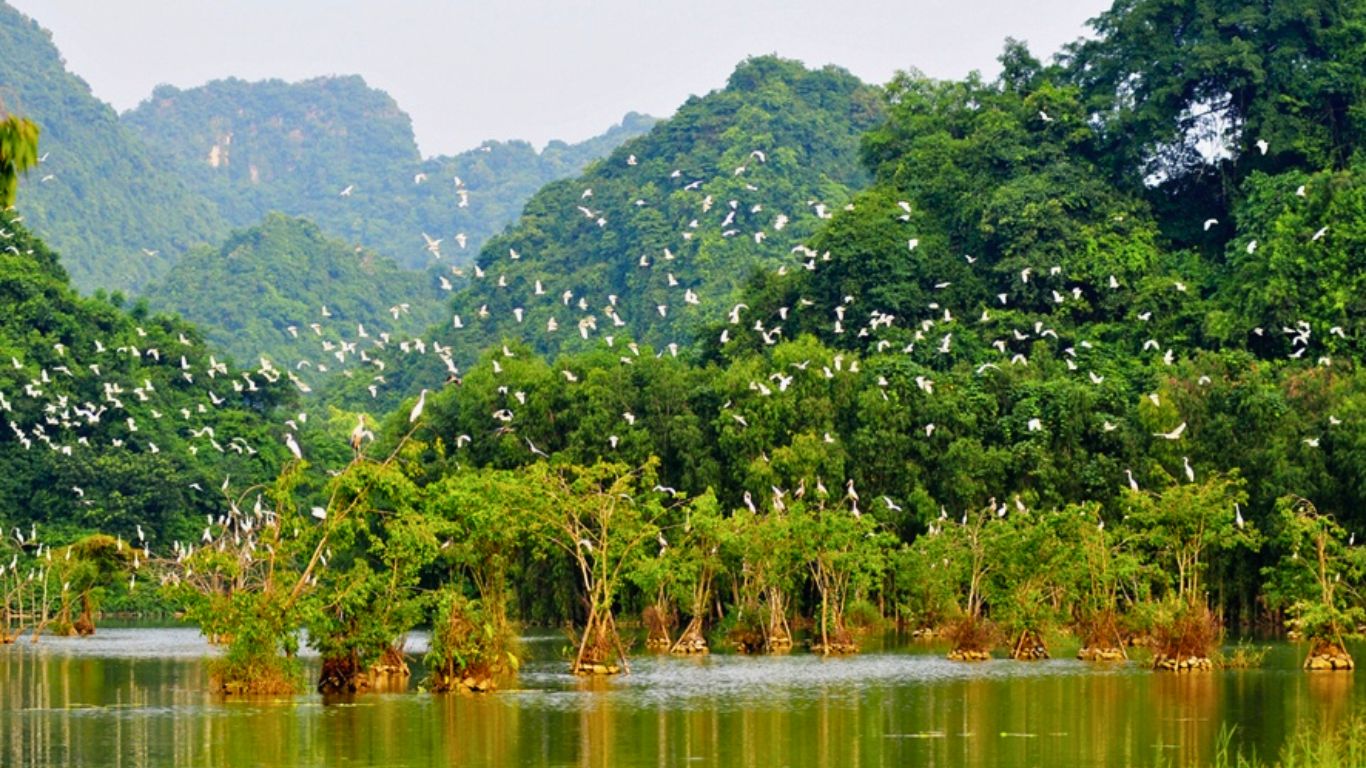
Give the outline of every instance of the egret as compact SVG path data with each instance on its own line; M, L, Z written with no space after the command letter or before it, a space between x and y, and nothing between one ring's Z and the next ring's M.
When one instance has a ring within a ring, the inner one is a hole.
M428 390L424 388L420 392L418 400L412 409L409 418L410 423L415 423L421 415L425 406L425 400Z
M1154 433L1153 436L1169 440L1180 440L1187 426L1187 422L1183 422L1171 431L1166 433Z

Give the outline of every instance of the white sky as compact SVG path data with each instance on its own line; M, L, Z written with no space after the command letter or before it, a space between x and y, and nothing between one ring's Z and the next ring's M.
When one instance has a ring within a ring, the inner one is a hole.
M188 88L220 77L301 79L328 74L361 74L369 84L389 92L411 116L424 155L465 151L486 139L526 139L539 146L554 137L574 142L599 133L631 110L668 117L688 96L720 88L736 64L747 55L774 53L816 66L834 62L870 82L885 83L896 70L914 67L934 77L960 77L975 68L994 76L997 56L1007 35L1027 41L1035 55L1046 59L1064 43L1085 33L1085 21L1109 6L1108 0L689 0L92 0L8 0L51 31L71 70L85 79L98 96L122 111L137 105L160 82Z

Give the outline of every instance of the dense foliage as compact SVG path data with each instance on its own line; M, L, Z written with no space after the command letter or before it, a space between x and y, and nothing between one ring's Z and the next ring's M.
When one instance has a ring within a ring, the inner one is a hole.
M213 491L227 474L243 480L271 476L285 452L273 420L294 398L293 389L279 371L230 370L192 326L172 316L151 313L141 304L129 307L118 294L81 298L69 285L55 255L29 234L13 213L0 214L0 302L5 308L0 324L0 408L5 424L0 440L0 516L8 529L38 524L52 541L93 529L133 541L140 525L159 545L198 534L193 521L218 509Z
M357 355L343 353L341 342L361 332L376 338L392 336L395 344L419 333L444 315L443 294L434 276L403 270L386 257L326 237L313 223L272 213L259 225L234 233L221 247L193 249L145 292L152 309L174 312L202 328L209 341L237 361L249 364L264 356L280 366L295 369L303 380L319 380L318 373L343 372L362 365L367 382L373 369Z
M483 247L477 263L461 271L468 284L452 297L453 317L432 334L462 366L479 350L506 337L525 339L543 353L588 347L616 337L678 348L734 301L753 272L780 264L868 179L857 163L858 136L883 113L877 90L837 67L811 71L799 63L770 56L746 60L733 72L725 88L689 100L647 134L626 143L581 176L547 185L531 199L518 223ZM431 357L397 361L390 388L409 391L442 380L447 369Z
M7 3L0 3L0 47L5 53L0 64L0 106L37 124L42 130L41 162L31 171L29 183L22 185L18 201L30 228L60 252L76 286L85 290L134 288L166 268L186 247L215 239L227 231L216 208L189 188L169 167L162 156L121 123L112 108L96 99L85 82L69 71L47 32Z
M1067 627L1104 653L1144 636L1173 667L1205 660L1225 624L1292 623L1332 653L1363 618L1366 487L1366 377L1359 365L1366 312L1360 298L1363 158L1356 130L1361 82L1336 68L1366 10L1305 0L1283 25L1204 1L1122 0L1096 23L1097 36L1049 65L1009 41L1000 78L941 82L904 72L879 92L834 68L816 72L767 56L742 63L725 89L696 100L577 179L550 184L533 198L519 224L486 245L450 320L394 351L366 338L364 352L390 360L390 371L356 383L409 398L378 421L335 411L315 429L304 483L299 452L267 494L277 511L234 504L204 534L216 545L168 566L167 580L184 585L225 552L224 581L238 562L258 563L252 531L270 530L294 586L287 592L242 587L223 599L242 607L249 663L289 653L294 631L306 624L356 672L373 663L424 615L437 617L438 639L428 660L437 688L513 665L506 640L511 617L578 623L575 671L610 671L625 655L616 616L642 610L652 639L688 619L684 633L748 651L785 651L805 618L821 653L856 649L858 628L885 618L948 631L960 651L978 654L1004 638L1021 658L1038 657L1051 630ZM1249 54L1190 81L1172 73L1185 49L1146 59L1138 34L1175 20L1194 51L1227 59L1229 44ZM1219 87L1237 97L1221 107L1232 128L1191 144L1190 111L1217 100ZM1285 148L1305 104L1344 121ZM13 342L24 354L49 354L44 340ZM1346 37L1313 26L1333 17Z

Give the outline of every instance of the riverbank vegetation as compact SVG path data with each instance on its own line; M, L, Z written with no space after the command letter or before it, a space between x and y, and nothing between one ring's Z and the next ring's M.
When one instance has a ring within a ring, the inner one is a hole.
M1311 1L1312 24L1217 2L1238 31L1187 4L1121 3L1095 22L1096 35L1047 64L1010 41L999 78L938 81L904 72L882 89L766 56L742 63L725 91L623 146L585 178L550 185L478 259L487 281L452 294L453 321L375 375L412 386L406 402L379 416L302 403L298 384L269 365L231 371L174 319L70 295L50 254L5 254L0 288L23 298L45 290L67 304L21 300L18 325L0 317L1 390L16 409L0 445L5 499L31 490L35 502L6 508L7 618L60 611L52 549L21 532L61 521L65 541L97 529L127 541L144 521L158 535L130 587L163 585L226 651L220 669L224 690L279 690L299 685L293 660L304 635L324 656L324 691L362 691L375 671L399 675L403 635L423 623L434 629L427 688L482 690L519 663L511 638L518 621L571 625L570 670L588 675L627 672L630 649L621 625L639 615L658 649L783 653L808 636L810 650L830 656L858 651L860 628L884 621L949 637L955 659L1046 658L1057 632L1079 635L1085 659L1122 660L1131 644L1151 645L1157 670L1207 670L1227 632L1293 626L1311 640L1311 669L1348 669L1343 638L1361 630L1366 566L1356 533L1366 531L1366 377L1359 364L1366 325L1363 285L1363 132L1359 61L1366 10ZM1169 61L1196 54L1223 61L1231 36L1252 35L1256 51L1299 51L1196 73L1152 64L1148 44L1158 23L1181 29ZM109 389L101 350L152 346L183 361L119 360L121 392ZM802 156L836 164L858 144L863 164L828 176ZM771 144L781 121L808 142L798 150ZM104 421L75 418L87 403L112 409ZM357 337L378 356L398 340ZM23 246L33 242L12 215L3 221ZM157 429L160 457L140 442ZM115 486L128 466L141 485ZM113 335L93 336L93 313Z

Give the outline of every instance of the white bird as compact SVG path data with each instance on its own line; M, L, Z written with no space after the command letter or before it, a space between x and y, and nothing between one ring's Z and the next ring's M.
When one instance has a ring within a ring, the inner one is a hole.
M292 433L287 433L285 437L286 446L296 459L302 460L302 455L300 447Z
M1266 155L1269 149L1269 143L1264 139L1260 139L1256 141L1256 145L1262 156Z
M354 191L355 185L353 184L347 186L341 190L340 195L342 197L350 197Z
M1239 505L1235 502L1235 524L1239 529L1243 529L1245 526L1245 521L1241 513Z
M1188 457L1183 456L1183 466L1184 472L1189 482L1194 483L1195 481L1195 474L1193 469L1189 462Z
M1166 433L1154 433L1153 436L1169 440L1180 440L1187 426L1187 422L1183 422L1171 431Z
M421 415L425 406L425 398L428 390L424 388L420 391L419 398L410 412L409 421L413 424Z
M1126 468L1125 472L1127 477L1130 490L1135 492L1139 491L1139 487L1132 473L1131 469Z
M1204 231L1208 231L1219 223L1219 220L1216 218L1210 218L1204 221L1203 226Z

